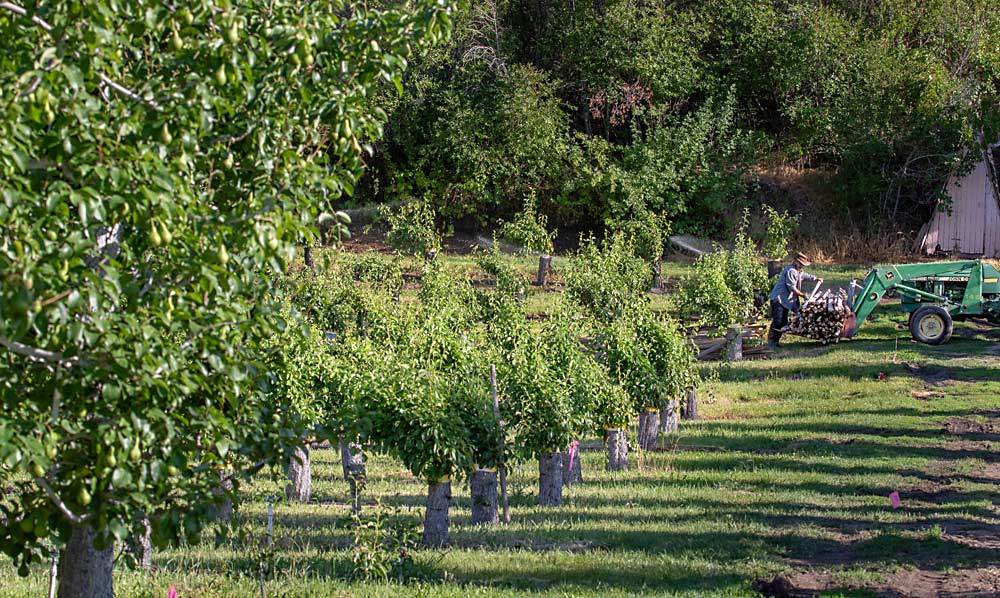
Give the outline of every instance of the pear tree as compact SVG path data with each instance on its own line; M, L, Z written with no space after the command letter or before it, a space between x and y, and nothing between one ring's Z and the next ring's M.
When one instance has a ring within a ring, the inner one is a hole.
M59 597L111 597L113 545L149 527L155 545L197 540L218 501L220 474L239 479L288 453L295 410L267 398L267 337L286 326L273 290L299 245L313 242L322 213L351 191L362 169L367 140L380 136L384 115L367 100L379 84L401 85L402 72L416 53L449 33L451 6L443 0L419 0L376 11L355 3L278 0L197 0L177 4L153 0L70 2L0 2L0 465L0 481L18 480L19 491L0 502L0 547L24 572L45 557L48 541L61 548Z

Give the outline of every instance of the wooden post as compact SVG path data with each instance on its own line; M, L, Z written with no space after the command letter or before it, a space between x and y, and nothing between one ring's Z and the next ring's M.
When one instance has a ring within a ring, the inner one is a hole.
M553 451L539 456L539 506L558 506L562 505L563 469L563 453L559 451Z
M647 408L639 413L638 444L643 451L649 451L655 449L659 435L659 410L655 408Z
M500 417L499 404L495 365L490 365L490 375L492 396L494 415L500 431L500 462L498 465L501 490L501 502L502 506L504 523L510 523L510 514L508 496L506 472L506 468L504 460L504 437L503 422Z
M539 255L539 263L537 275L535 283L536 286L544 287L547 279L547 275L551 268L552 256L548 255Z
M653 269L654 271L651 290L655 290L659 289L662 283L662 263L659 258L656 258L653 263Z
M682 419L689 420L695 420L699 419L697 403L697 395L696 390L693 386L687 388L685 392L685 397L686 401L685 408L682 415Z
M477 468L471 474L469 480L471 504L471 524L494 524L498 522L497 488L498 470Z
M628 445L625 429L605 429L605 442L607 454L606 470L611 471L626 471L628 467Z

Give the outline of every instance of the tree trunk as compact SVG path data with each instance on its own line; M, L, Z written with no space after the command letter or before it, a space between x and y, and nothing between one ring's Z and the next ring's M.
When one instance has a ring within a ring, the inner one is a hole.
M112 574L114 553L114 543L110 542L108 546L102 550L95 549L93 542L96 534L88 525L73 526L69 540L60 554L58 569L60 574L58 581L58 598L114 598Z
M546 255L540 255L538 269L535 284L541 287L545 286L547 279L547 275L551 268L552 256Z
M767 260L767 275L769 279L779 275L783 267L783 263L778 260Z
M148 570L152 569L152 555L151 526L148 518L143 517L141 521L143 532L134 536L133 541L133 550L136 560L137 567L141 569Z
M233 487L233 483L229 476L229 473L225 471L220 471L220 482L218 486L212 490L213 495L217 497L223 496L232 491ZM228 522L231 518L233 514L233 505L231 500L226 498L217 505L216 510L216 517L219 521Z
M678 432L678 407L676 401L669 399L665 401L660 413L659 432L663 434L674 433Z
M423 544L428 547L441 547L446 545L448 541L449 523L449 511L452 497L450 480L446 479L438 482L432 482L428 484L428 490L423 535Z
M563 452L555 451L539 457L539 506L560 506L562 502L563 470Z
M564 457L563 483L567 486L582 482L582 471L579 447L579 441L574 440L570 445Z
M352 514L359 517L361 510L360 491L364 484L366 474L364 454L360 445L356 443L349 443L341 440L340 445L344 478L348 481L350 488Z
M315 272L315 266L312 254L312 248L311 244L306 244L304 248L304 261L306 266Z
M640 413L639 418L638 441L640 448L646 452L655 448L658 440L659 430L658 432L659 419L658 410L648 408Z
M726 334L727 348L727 354L726 359L730 361L739 361L743 359L743 342L742 331L739 326L731 326Z
M606 430L606 442L607 457L606 470L611 471L627 471L628 467L628 445L626 431L623 429L618 428Z
M290 481L285 490L286 496L289 500L306 503L310 501L312 488L310 453L308 443L304 443L301 447L297 448L287 468L287 474Z
M499 522L497 489L498 475L496 470L477 469L472 474L470 478L471 512L471 524L494 524Z
M685 408L682 415L682 419L689 420L695 420L699 419L697 400L697 393L695 387L688 387L685 392Z

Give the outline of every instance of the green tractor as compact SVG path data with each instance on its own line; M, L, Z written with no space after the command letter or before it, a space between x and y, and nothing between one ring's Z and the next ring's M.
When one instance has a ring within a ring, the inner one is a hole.
M909 328L913 337L920 342L935 345L947 342L953 333L953 321L973 317L984 318L993 324L1000 325L1000 272L990 264L977 260L964 261L878 266L872 269L861 284L853 283L848 293L848 301L852 306L852 313L845 324L843 337L850 338L888 292L894 293L901 298L903 310L909 314Z

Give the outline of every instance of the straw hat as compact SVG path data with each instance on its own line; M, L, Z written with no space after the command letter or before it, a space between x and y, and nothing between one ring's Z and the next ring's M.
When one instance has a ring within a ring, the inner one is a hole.
M805 268L811 265L810 259L804 253L798 252L794 255L794 260L800 262Z

